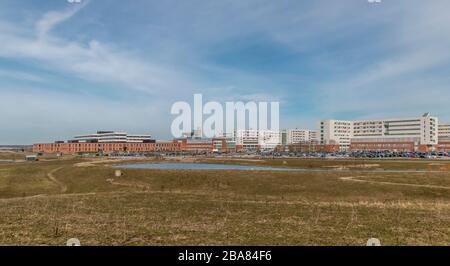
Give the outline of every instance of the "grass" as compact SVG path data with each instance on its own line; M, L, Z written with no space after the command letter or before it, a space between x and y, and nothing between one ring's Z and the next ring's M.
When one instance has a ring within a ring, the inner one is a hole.
M368 238L378 237L384 245L448 245L450 241L450 189L450 172L416 173L370 173L357 170L366 170L367 164L377 164L376 169L394 169L441 170L449 163L426 161L392 161L316 160L294 159L285 160L269 159L261 161L199 159L203 162L215 162L316 168L343 165L354 168L355 172L303 172L215 170L182 170L126 169L122 177L114 177L114 169L107 163L86 164L90 160L69 159L5 164L0 164L0 245L64 245L67 238L78 237L83 245L364 245ZM438 185L445 188L413 187L401 184ZM52 182L47 173L58 168L53 174L60 184ZM373 182L368 183L345 180L347 176ZM68 188L63 194L60 189L61 183ZM383 184L378 181L396 183L400 185Z
M330 169L337 168L355 170L361 169L384 170L416 170L439 171L450 171L450 161L440 161L412 159L363 159L357 158L335 159L328 159L306 158L301 159L291 158L279 158L269 159L265 158L259 159L245 159L211 158L198 159L199 162L212 163L234 164L249 165L268 166L290 168L317 168Z
M0 151L0 160L24 160L26 155L30 153L22 152L4 151Z

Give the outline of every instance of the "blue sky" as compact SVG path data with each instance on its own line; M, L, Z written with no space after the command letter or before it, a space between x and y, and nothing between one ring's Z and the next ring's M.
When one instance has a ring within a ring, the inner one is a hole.
M64 0L0 0L0 124L0 145L51 141L101 129L115 129L138 133L148 132L160 139L170 139L171 106L176 100L192 101L193 93L202 93L205 100L280 101L281 127L315 128L317 120L329 118L343 119L417 116L429 111L444 121L450 121L448 110L450 94L450 17L448 13L450 2L446 0L384 0L379 4L370 4L367 0L316 1L222 0L212 1L86 0L81 4L71 4Z

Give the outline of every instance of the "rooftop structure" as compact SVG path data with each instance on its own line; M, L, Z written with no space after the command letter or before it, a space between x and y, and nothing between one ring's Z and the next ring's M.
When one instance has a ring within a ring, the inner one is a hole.
M126 132L114 131L97 131L97 133L85 135L81 135L75 136L73 140L69 140L70 143L148 143L153 142L151 135L147 134L131 135Z

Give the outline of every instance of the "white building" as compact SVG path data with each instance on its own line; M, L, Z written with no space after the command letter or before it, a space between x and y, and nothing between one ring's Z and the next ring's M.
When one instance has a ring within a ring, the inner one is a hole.
M425 113L422 117L392 119L372 120L361 120L353 122L353 136L352 141L359 142L414 142L418 145L434 145L438 144L438 117L432 117L429 113Z
M73 140L68 142L77 142L84 143L88 142L95 143L106 143L104 142L112 143L116 142L117 143L138 143L151 142L152 140L151 135L146 135L142 134L136 135L131 135L126 132L108 131L97 131L97 133L84 135L75 136Z
M286 132L286 144L292 144L310 142L315 141L319 141L319 136L318 131L314 130L294 129L287 129Z
M235 130L234 137L236 144L236 146L240 146L242 149L247 150L257 150L259 147L259 134L258 130Z
M237 148L238 146L245 150L274 150L277 146L281 144L281 132L272 130L235 130L234 137Z
M259 146L261 150L274 150L277 146L281 144L281 133L280 131L270 130L259 130Z
M450 141L450 124L439 124L438 127L438 140L441 141Z
M346 121L340 120L326 120L320 122L320 140L322 144L337 144L341 146L341 150L348 150L351 143L391 143L414 142L416 146L421 145L433 146L438 144L438 118L430 115L430 113L425 113L422 117L386 119ZM445 132L444 127L441 132Z
M128 134L127 137L127 142L130 143L134 142L135 143L142 143L152 141L152 139L151 135L141 135L143 134L136 135L132 134Z
M319 127L320 143L326 145L340 145L342 151L349 150L352 136L353 137L353 121L337 120L325 120L320 122Z
M201 139L203 138L202 133L202 129L200 128L196 128L198 129L193 130L190 132L186 132L182 134L183 139L184 138L197 139Z

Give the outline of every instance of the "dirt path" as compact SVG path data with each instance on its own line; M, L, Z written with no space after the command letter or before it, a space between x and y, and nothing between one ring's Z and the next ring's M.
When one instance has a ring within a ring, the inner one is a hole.
M376 184L393 185L402 186L419 187L426 188L445 189L449 189L450 191L450 187L435 185L425 185L417 184L403 183L399 183L383 181L377 181L369 180L357 179L360 178L364 178L360 176L361 177L355 176L357 177L341 177L338 179L345 181L349 181L367 183Z
M114 181L114 179L106 179L106 181L113 185L119 186L123 186L127 187L143 189L148 190L149 190L152 188L148 185L146 185L134 183L126 183Z
M123 195L134 193L140 193L138 192L116 191L110 191L108 192L93 192L77 193L55 194L39 194L30 196L20 197L4 198L0 199L0 203L5 202L11 202L25 200L33 199L46 198L69 198L73 197L90 196L106 195L125 194Z
M56 179L54 175L54 173L55 173L63 168L64 167L59 167L57 168L56 168L47 173L47 176L50 181L54 183L60 187L60 191L61 193L65 193L67 190L67 186L61 182Z

